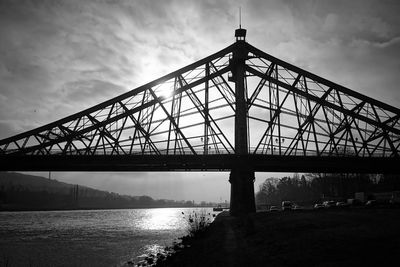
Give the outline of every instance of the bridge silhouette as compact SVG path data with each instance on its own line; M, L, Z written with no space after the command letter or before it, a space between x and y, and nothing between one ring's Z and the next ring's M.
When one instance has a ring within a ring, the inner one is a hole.
M235 32L236 42L216 53L144 85L73 115L0 141L0 170L5 171L230 171L231 195L231 214L236 215L255 211L254 196L254 173L275 171L294 172L400 173L400 110L394 107L339 85L274 57L245 42L246 30L239 27Z

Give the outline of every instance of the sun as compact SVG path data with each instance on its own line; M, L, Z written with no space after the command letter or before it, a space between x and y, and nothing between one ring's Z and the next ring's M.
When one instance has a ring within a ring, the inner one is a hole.
M163 99L167 99L172 96L174 92L174 88L173 85L168 82L166 82L158 85L154 88L153 89L157 96Z
M173 92L173 90L169 89L168 90L164 90L159 93L159 96L163 99L167 99L172 96Z

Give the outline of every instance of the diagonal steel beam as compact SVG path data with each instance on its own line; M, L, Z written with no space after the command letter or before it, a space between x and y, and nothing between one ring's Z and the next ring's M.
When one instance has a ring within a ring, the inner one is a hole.
M129 117L132 121L134 123L135 127L142 135L147 141L150 145L152 149L157 153L155 154L160 154L160 152L152 140L151 141L150 135L140 124L134 117L133 115L129 115ZM126 112L130 111L129 110L124 104L120 103L120 104L125 111Z
M249 110L251 106L252 106L254 102L257 98L259 94L264 86L267 80L263 78L262 77L256 88L251 96L248 100L247 109ZM270 64L266 72L265 71L265 75L269 76L271 75L273 70L274 70L274 63Z
M153 98L158 100L158 103L161 107L165 114L168 118L174 127L174 128L184 140L187 146L188 146L192 153L196 155L197 154L194 149L185 136L177 124L174 119L167 110L160 99L158 99L155 93L152 89L149 88L151 95L152 93Z

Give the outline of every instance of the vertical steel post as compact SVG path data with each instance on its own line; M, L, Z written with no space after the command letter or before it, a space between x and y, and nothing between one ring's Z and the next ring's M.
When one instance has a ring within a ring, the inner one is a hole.
M204 113L205 117L204 132L204 155L207 155L208 153L208 142L209 136L208 138L209 119L209 110L208 106L209 98L209 80L210 70L209 63L206 63L205 68L205 74L207 78L206 82L205 83L205 102Z
M254 181L254 171L248 166L240 158L248 154L248 150L247 115L246 96L245 87L245 63L248 52L245 45L246 30L240 28L235 31L236 41L236 47L233 52L233 56L230 63L232 68L232 76L229 80L235 82L235 100L236 104L235 123L235 153L239 159L238 161L240 164L235 168L231 170L229 181L231 184L231 192L230 211L231 215L236 216L244 215L250 213L255 212Z

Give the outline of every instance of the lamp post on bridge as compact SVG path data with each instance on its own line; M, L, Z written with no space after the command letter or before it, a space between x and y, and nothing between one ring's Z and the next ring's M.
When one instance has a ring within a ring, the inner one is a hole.
M233 56L230 62L232 70L232 75L229 80L235 83L235 100L236 104L235 113L235 153L238 157L248 155L248 148L247 117L245 77L245 63L248 52L245 45L246 30L241 28L240 28L235 31L236 43L236 47L233 52ZM255 174L254 170L243 162L243 164L231 169L229 181L231 184L231 189L230 212L232 216L242 215L255 212L254 184Z

